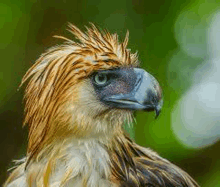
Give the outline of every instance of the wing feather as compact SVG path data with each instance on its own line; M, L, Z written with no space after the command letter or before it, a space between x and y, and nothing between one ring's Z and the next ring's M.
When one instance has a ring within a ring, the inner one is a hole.
M131 140L125 135L124 138L120 138L120 140L117 138L115 143L116 147L112 152L112 162L113 174L120 182L120 187L130 187L128 186L137 187L178 187L200 187L186 172L182 170L178 167L165 159L164 159L150 149L142 147L138 145ZM120 171L115 168L121 168Z

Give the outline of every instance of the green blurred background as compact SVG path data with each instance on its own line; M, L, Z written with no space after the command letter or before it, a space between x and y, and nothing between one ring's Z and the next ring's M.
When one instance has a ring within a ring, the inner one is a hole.
M105 28L112 32L117 32L122 40L127 30L131 31L129 46L133 52L138 51L141 63L144 68L158 79L163 89L164 97L164 105L161 115L155 121L153 113L136 113L137 123L129 131L132 137L141 145L150 147L164 157L181 167L197 180L202 187L220 187L220 148L219 133L220 119L209 116L220 116L219 105L210 113L211 106L207 108L206 116L198 112L196 118L197 122L193 122L195 106L201 106L198 101L195 105L188 99L192 94L197 98L199 92L196 86L202 85L204 76L208 77L214 73L207 74L213 66L210 62L213 56L217 57L211 49L210 45L218 42L218 16L220 9L220 2L215 0L162 0L158 1L140 0L113 0L109 1L99 0L28 0L2 0L0 4L0 33L1 37L0 44L1 53L0 74L0 118L1 122L0 129L0 143L2 151L0 158L0 186L4 181L7 175L7 169L13 166L11 160L22 158L25 154L27 142L27 128L22 128L23 114L23 105L22 100L24 89L17 90L23 75L45 49L61 42L51 36L56 35L64 35L71 38L70 34L65 30L69 21L82 29L91 21L101 28ZM216 95L220 87L216 87L215 97L209 96L215 104L218 103ZM204 128L200 130L200 124L194 127L193 124L199 124L202 122ZM220 74L220 69L214 68L215 73ZM216 84L219 84L218 76L215 76ZM218 54L218 47L215 46L215 54ZM192 103L185 107L184 103ZM196 92L190 92L195 87ZM215 125L208 125L213 121ZM192 116L186 114L187 110ZM189 111L193 108L193 112Z

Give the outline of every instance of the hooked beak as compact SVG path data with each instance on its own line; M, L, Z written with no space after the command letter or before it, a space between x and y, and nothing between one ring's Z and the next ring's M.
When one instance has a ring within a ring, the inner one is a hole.
M133 90L130 92L125 94L121 93L114 95L110 95L104 98L102 98L106 101L104 102L111 103L111 106L118 108L134 110L155 111L156 115L156 119L159 115L163 104L162 95L162 91L159 85L159 84L155 78L144 70L139 68L134 68L134 72L136 75L136 81L134 85Z

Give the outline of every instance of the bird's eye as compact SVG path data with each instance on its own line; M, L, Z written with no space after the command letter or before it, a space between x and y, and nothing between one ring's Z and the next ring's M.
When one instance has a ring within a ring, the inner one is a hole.
M95 80L96 84L100 85L104 85L107 81L107 75L105 74L96 74L95 76Z

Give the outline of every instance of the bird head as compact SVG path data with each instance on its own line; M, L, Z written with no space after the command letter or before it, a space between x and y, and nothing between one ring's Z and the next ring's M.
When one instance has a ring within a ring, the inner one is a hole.
M80 30L75 26L70 24L69 31L75 36L78 41L76 42L60 36L57 37L65 40L64 44L51 48L39 58L33 66L28 71L22 80L22 84L28 79L30 79L25 92L25 101L26 99L25 111L26 115L24 123L29 125L29 140L28 153L33 156L44 147L52 142L56 141L63 140L67 137L84 138L102 136L109 136L114 133L120 131L123 124L132 120L132 115L135 110L156 111L156 116L158 116L162 106L162 92L158 82L154 77L144 70L140 68L137 53L132 54L127 48L128 38L128 31L123 43L119 43L117 34L111 34L106 31L101 31L92 24L85 33Z

